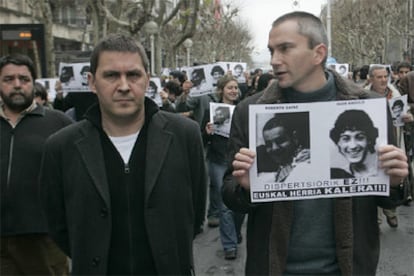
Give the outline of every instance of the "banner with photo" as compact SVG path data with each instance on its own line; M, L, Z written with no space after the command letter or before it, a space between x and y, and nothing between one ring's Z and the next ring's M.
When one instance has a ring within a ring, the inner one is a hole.
M234 109L235 106L233 105L222 103L218 103L210 102L210 122L214 124L214 134L220 135L228 138L230 133L231 121Z
M325 102L260 105L249 105L249 147L256 150L256 159L250 171L251 195L252 202L284 201L305 199L376 195L381 196L389 196L389 178L378 166L377 148L387 143L387 125L386 98L373 99Z
M146 96L147 97L154 101L158 106L162 106L162 100L160 95L160 91L162 90L161 82L160 78L156 77L151 77L150 79L148 88L145 94Z
M393 125L397 127L404 126L405 124L402 118L402 116L408 112L408 100L407 95L402 95L404 96L395 97L388 100L389 104L389 108L392 115L393 121Z
M90 90L88 84L88 73L90 70L90 65L89 61L84 63L59 63L59 79L62 85L63 92L89 92Z

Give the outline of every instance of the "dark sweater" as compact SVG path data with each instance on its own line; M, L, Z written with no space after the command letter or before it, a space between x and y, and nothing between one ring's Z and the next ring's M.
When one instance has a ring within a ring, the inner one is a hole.
M112 229L107 271L107 275L153 275L157 274L146 230L144 214L144 192L145 170L145 161L147 138L147 126L153 114L158 111L154 106L151 110L147 104L146 113L146 119L133 148L129 162L125 164L121 156L105 132L101 128L100 119L100 114L95 113L99 110L93 108L87 114L88 118L100 129L101 139L104 156L111 201L112 219Z
M299 275L308 273L312 273L316 275L330 275L339 274L339 267L336 258L333 215L334 211L333 199L307 199L293 202L294 208L294 216L289 244L287 264L284 275ZM283 92L289 102L301 102L330 101L336 99L336 89L332 75L327 72L327 77L328 81L325 86L316 91L308 93L302 93L289 88Z
M1 206L0 229L1 236L7 236L31 233L47 233L47 226L39 195L39 185L38 180L44 143L49 136L64 127L70 124L71 120L67 117L62 112L48 109L38 105L35 109L25 115L14 128L7 122L5 118L0 117L0 183Z

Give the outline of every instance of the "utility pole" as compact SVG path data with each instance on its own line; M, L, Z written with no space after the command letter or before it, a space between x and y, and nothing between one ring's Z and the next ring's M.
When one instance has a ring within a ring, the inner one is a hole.
M328 57L332 57L331 34L331 0L327 0L327 28L328 46Z

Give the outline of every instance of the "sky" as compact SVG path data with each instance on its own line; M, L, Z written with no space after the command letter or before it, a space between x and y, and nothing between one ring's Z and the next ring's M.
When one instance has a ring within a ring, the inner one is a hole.
M270 61L270 56L267 48L268 36L272 22L278 17L286 13L296 10L306 11L314 14L319 17L322 6L327 3L327 0L222 0L222 4L231 2L232 6L239 7L240 11L239 19L246 24L247 28L250 30L254 40L253 45L255 49L252 55L254 62L259 66L265 69L270 67L269 63ZM292 2L296 2L299 4L295 7Z

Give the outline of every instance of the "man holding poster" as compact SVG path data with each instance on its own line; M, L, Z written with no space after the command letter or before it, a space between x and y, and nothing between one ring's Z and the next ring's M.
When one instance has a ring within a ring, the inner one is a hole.
M391 192L389 197L367 196L294 200L288 200L256 204L250 197L251 182L249 173L256 159L256 152L249 145L249 105L257 104L262 105L267 104L294 103L320 102L375 98L373 93L363 90L333 71L325 68L328 43L326 32L320 19L306 12L294 12L282 16L274 22L270 31L268 45L271 55L271 64L278 80L262 92L247 98L237 105L233 114L229 145L230 166L224 178L223 195L224 204L236 211L249 213L247 245L246 275L375 275L379 256L379 231L377 223L377 206L386 207L394 206L398 203L399 185L408 174L406 153L393 145L379 145L378 150L378 167L389 176ZM317 158L318 153L311 153Z

